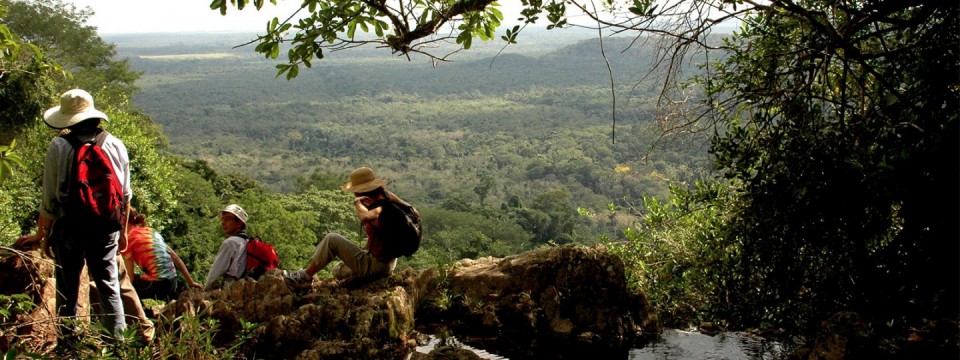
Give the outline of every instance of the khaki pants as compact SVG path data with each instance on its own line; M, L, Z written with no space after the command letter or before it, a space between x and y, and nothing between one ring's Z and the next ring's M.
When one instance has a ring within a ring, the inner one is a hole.
M116 258L119 270L120 290L120 295L127 324L138 327L138 335L143 338L146 342L151 342L155 335L155 329L153 323L146 315L139 297L133 286L131 279L132 274L128 274L122 256L118 254ZM90 300L91 304L99 304L94 288L95 284L91 282Z
M325 236L316 247L311 257L311 266L316 266L317 269L322 269L335 259L339 259L343 262L334 267L333 272L334 276L339 279L350 277L360 277L389 276L392 272L396 265L396 259L386 262L381 262L368 252L362 249L339 234L331 233Z

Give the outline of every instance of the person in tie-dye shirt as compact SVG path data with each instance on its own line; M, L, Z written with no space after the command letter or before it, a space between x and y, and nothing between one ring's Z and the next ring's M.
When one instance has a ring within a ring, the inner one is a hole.
M194 281L189 272L182 261L173 249L167 246L159 232L146 226L146 217L131 207L130 214L130 225L127 232L128 248L120 253L125 257L128 274L134 274L134 263L143 271L132 279L134 287L141 298L150 298L160 300L169 300L177 296L177 270L182 273L190 287L202 288L202 285Z

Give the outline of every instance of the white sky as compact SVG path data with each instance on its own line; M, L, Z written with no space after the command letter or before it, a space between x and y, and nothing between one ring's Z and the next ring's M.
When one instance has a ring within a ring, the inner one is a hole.
M228 7L227 15L223 16L218 12L209 8L210 0L66 0L66 2L76 4L79 8L90 7L95 13L86 23L97 28L99 33L178 32L223 31L264 31L267 22L275 16L283 20L299 8L300 0L278 0L276 6L265 0L263 8L258 12L251 3L242 12L233 7ZM519 10L512 12L505 6L501 6L506 22L518 17ZM520 1L504 1L503 3L520 5Z
M294 12L300 2L295 0L279 0L276 6L266 1L262 11L258 12L252 4L242 11L238 11L234 8L228 8L227 16L223 16L218 12L209 8L210 0L66 0L81 8L90 7L95 13L86 23L97 28L99 33L170 32L227 31L262 31L267 21L275 16L285 18Z

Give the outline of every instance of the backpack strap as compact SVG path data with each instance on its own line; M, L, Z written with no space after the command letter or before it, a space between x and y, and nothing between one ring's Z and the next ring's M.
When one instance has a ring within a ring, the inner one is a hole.
M80 140L80 138L73 132L60 136L69 142L75 151L77 150L85 144L94 144L98 146L102 146L106 142L107 136L111 134L104 129L99 129L93 140L88 142Z
M259 241L263 242L258 237L249 235L244 232L245 233L240 233L235 235L245 239L248 243L251 241ZM255 254L251 253L247 250L246 255L254 258L262 263L264 263L268 262L267 260L260 257ZM246 251L246 243L245 246L244 251Z
M97 135L95 136L94 140L96 145L102 147L110 133L105 130L101 129L100 129Z

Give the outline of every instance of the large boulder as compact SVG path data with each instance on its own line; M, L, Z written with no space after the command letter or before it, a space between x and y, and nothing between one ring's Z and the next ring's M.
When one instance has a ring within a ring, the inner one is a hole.
M489 345L492 340L504 355L520 357L540 356L561 357L607 353L616 357L631 347L655 340L661 332L659 323L643 293L629 290L626 285L623 262L618 258L606 252L603 247L584 248L580 246L569 245L541 249L505 258L486 258L474 260L462 260L451 267L438 271L434 293L425 298L418 313L420 323L433 322L462 339L479 339Z

